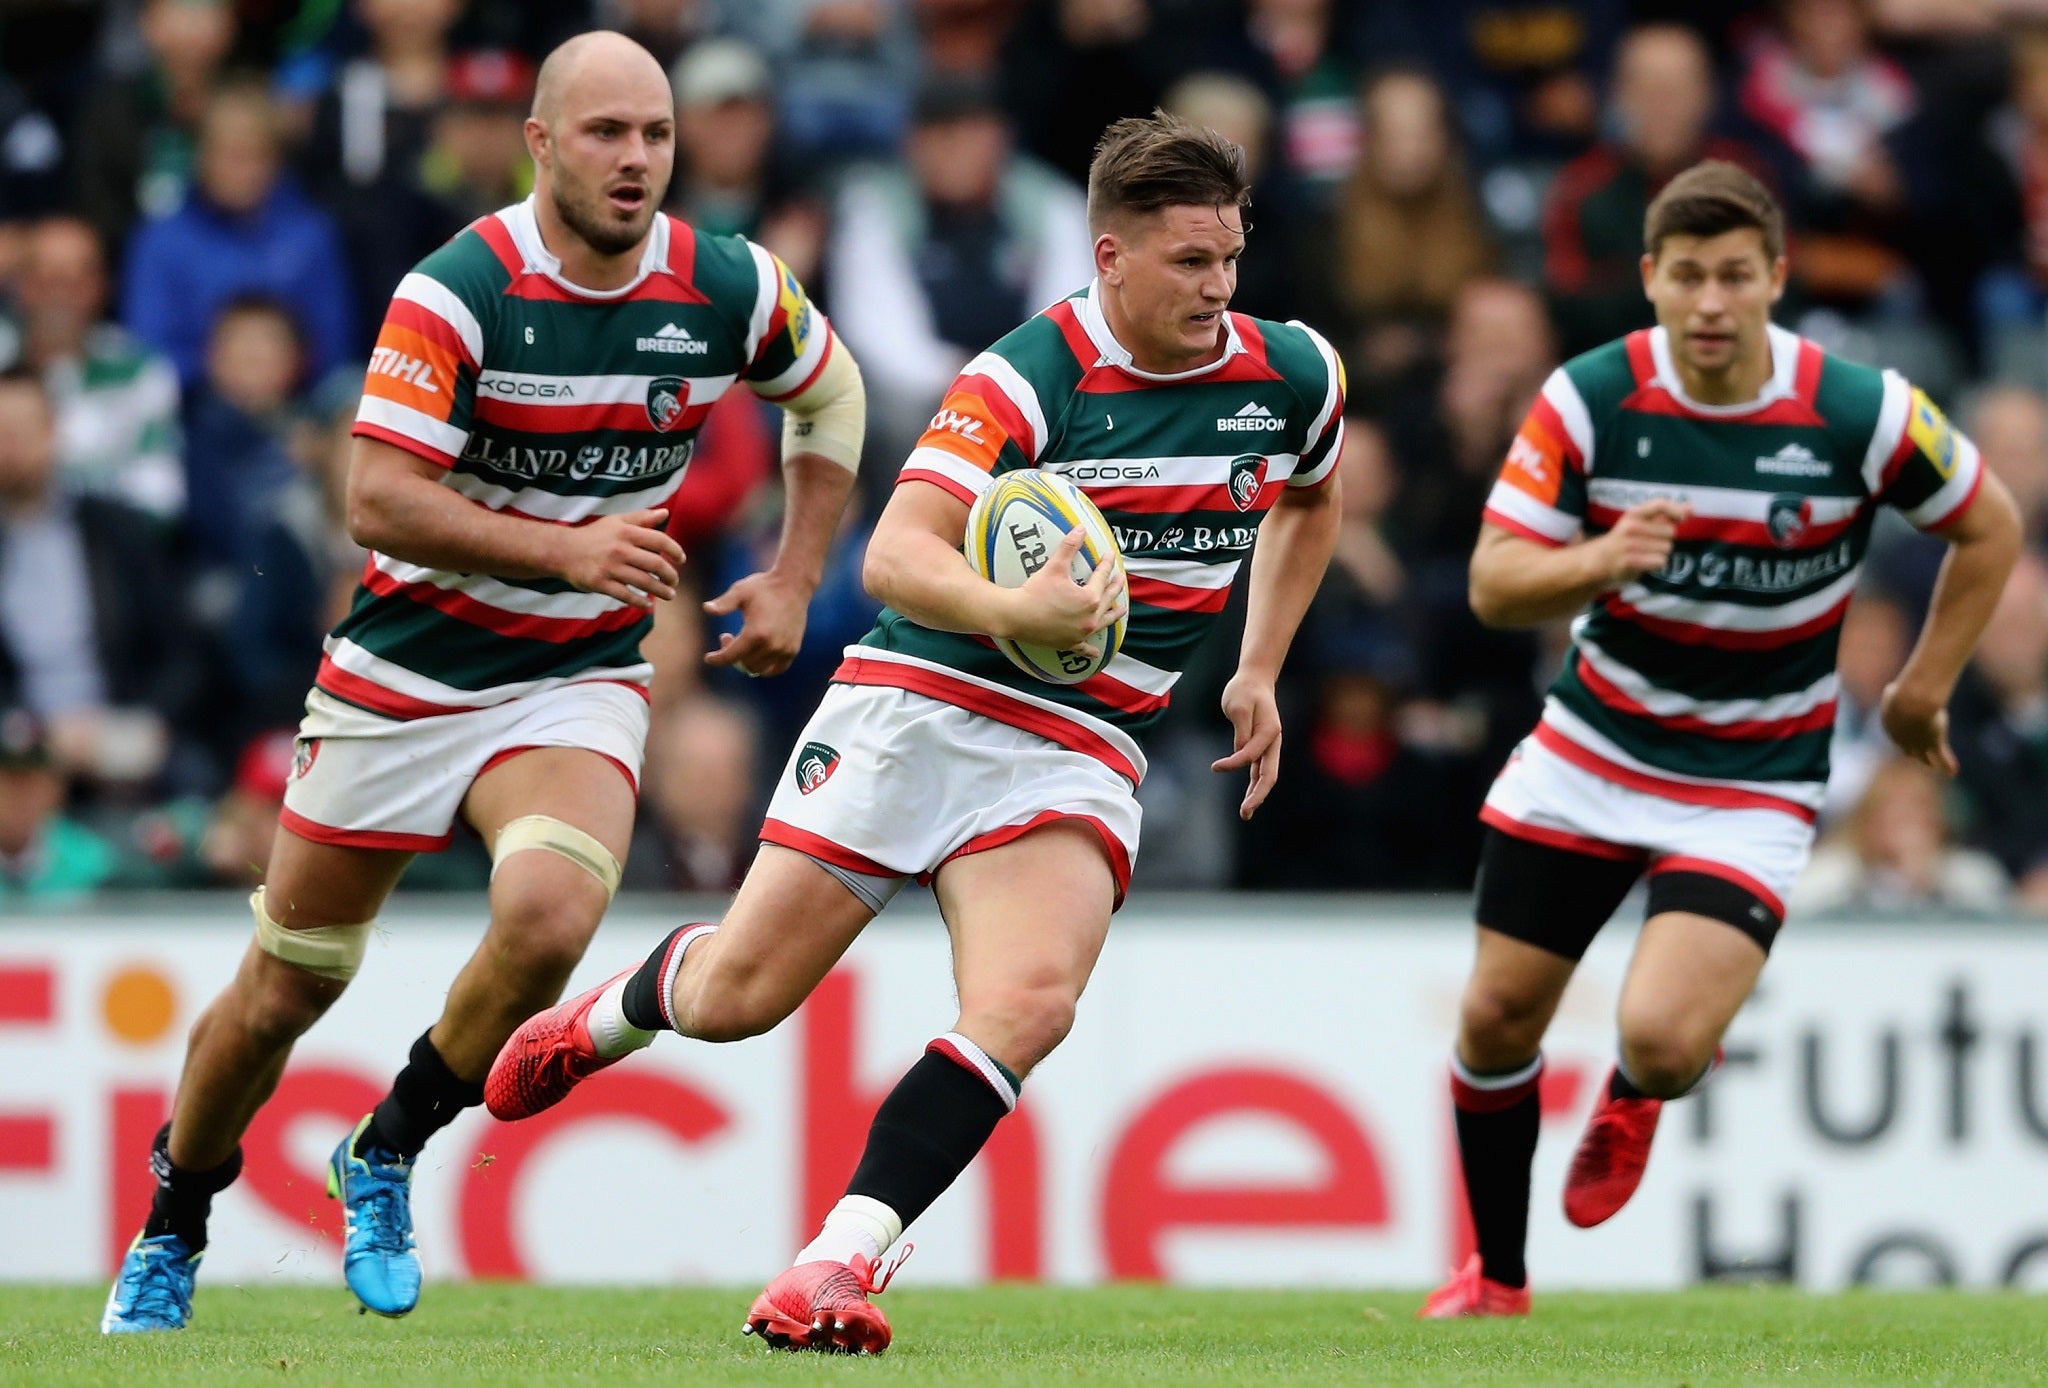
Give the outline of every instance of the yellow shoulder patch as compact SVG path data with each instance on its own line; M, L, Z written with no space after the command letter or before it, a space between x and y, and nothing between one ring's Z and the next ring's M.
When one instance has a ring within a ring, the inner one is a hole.
M1943 479L1952 478L1957 464L1958 446L1954 429L1944 414L1919 388L1914 387L1911 395L1907 433L1921 453L1929 460Z
M779 305L785 317L792 350L800 357L804 351L814 327L814 314L805 292L792 270L777 257L772 257L780 276Z

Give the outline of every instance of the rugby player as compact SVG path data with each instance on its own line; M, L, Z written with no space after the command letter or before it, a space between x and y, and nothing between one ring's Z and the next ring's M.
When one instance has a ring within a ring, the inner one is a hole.
M1918 645L1882 699L1882 725L1905 754L1952 775L1945 706L2017 556L2021 529L2012 499L1934 404L1898 375L1841 360L1769 322L1787 279L1782 213L1764 187L1732 165L1705 162L1676 177L1648 208L1641 273L1658 325L1578 357L1551 375L1521 428L1490 498L1469 574L1472 608L1490 626L1534 626L1576 613L1572 644L1535 731L1512 755L1485 802L1475 964L1463 998L1450 1084L1477 1254L1421 1308L1425 1317L1527 1314L1524 1251L1544 1033L1582 953L1634 884L1647 875L1647 917L1619 998L1619 1057L1570 1166L1563 1206L1573 1224L1592 1227L1619 1211L1640 1183L1663 1102L1694 1092L1711 1073L1723 1033L1755 985L1810 847L1826 778L1837 691L1836 639L1879 508L1886 505L1951 545Z
M1115 123L1097 146L1087 189L1097 278L1015 330L964 367L906 464L867 550L865 582L888 607L845 661L790 758L767 815L760 854L721 924L680 927L636 966L522 1026L490 1072L486 1101L500 1118L527 1117L561 1100L577 1082L668 1031L721 1042L765 1032L791 1013L908 878L930 876L951 937L959 1014L884 1099L844 1198L749 1311L746 1327L777 1347L879 1351L890 1342L889 1322L869 1300L901 1261L884 1259L904 1229L954 1181L1016 1104L1021 1083L1067 1034L1138 850L1142 743L1248 561L1248 618L1237 668L1221 699L1235 742L1216 770L1251 769L1239 813L1250 817L1275 783L1281 739L1273 682L1331 553L1338 519L1334 469L1342 441L1343 374L1332 348L1311 329L1229 313L1249 196L1241 149L1212 132L1164 115ZM1082 534L1072 531L1025 586L1008 591L976 576L961 552L969 506L1002 473L1034 466L1081 485L1119 535L1129 587L1105 563L1084 586L1067 577ZM975 632L1063 649L1086 643L1129 606L1123 648L1099 674L1070 687L1030 679Z
M408 1200L413 1161L431 1135L481 1099L483 1075L514 1026L557 999L616 888L632 825L651 670L638 651L655 602L675 597L682 552L663 527L705 413L737 379L790 411L783 445L789 508L777 561L706 605L743 614L742 630L706 659L766 676L790 663L857 465L864 404L857 368L784 266L740 237L710 237L658 212L672 170L674 102L659 63L626 37L598 31L568 41L543 64L526 133L539 188L528 201L479 220L429 257L398 286L366 378L349 481L350 531L372 551L351 611L330 636L308 705L265 887L252 898L257 934L234 979L194 1025L172 1115L150 1153L157 1185L148 1221L124 1261L101 1323L107 1333L176 1329L187 1323L211 1198L238 1174L240 1137L277 1082L295 1040L332 1005L361 963L376 914L413 854L444 848L460 815L485 840L494 858L488 931L386 1096L334 1150L327 1179L346 1207L345 1278L366 1309L395 1317L413 1309L420 1286Z

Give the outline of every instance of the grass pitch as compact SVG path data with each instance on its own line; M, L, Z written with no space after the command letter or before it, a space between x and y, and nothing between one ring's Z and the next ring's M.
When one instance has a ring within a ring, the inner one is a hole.
M736 1334L752 1291L557 1290L507 1285L429 1286L421 1309L401 1323L357 1315L344 1289L252 1289L201 1285L195 1325L178 1335L105 1339L95 1331L105 1289L0 1287L0 1384L219 1385L655 1384L1077 1384L1586 1384L1599 1385L2048 1383L2048 1301L2019 1295L1867 1293L1820 1297L1778 1289L1709 1289L1668 1295L1541 1294L1531 1322L1415 1323L1419 1294L1189 1291L1149 1287L892 1291L884 1301L897 1330L897 1345L877 1360L773 1354Z

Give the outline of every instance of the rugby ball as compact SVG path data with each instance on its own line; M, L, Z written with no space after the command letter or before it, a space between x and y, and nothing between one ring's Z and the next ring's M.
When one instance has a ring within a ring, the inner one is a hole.
M1098 509L1073 481L1032 467L1004 473L976 500L967 518L962 549L977 574L1003 587L1018 588L1043 567L1063 537L1078 525L1085 537L1073 563L1071 576L1076 583L1085 583L1101 561L1121 567L1123 562L1115 537ZM1099 653L1092 658L1081 649L1058 650L993 636L989 638L1010 661L1037 679L1056 684L1076 684L1102 671L1124 642L1128 615L1096 635Z

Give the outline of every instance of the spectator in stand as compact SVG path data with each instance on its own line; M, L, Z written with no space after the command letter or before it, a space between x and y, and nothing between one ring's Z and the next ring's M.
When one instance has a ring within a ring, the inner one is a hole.
M291 728L281 728L257 735L248 742L237 759L230 788L216 804L197 848L206 875L216 884L247 890L260 885L266 872L286 787L294 768L295 738Z
M1724 159L1767 177L1759 158L1745 146L1710 132L1717 99L1711 53L1693 30L1660 23L1631 30L1617 51L1610 116L1617 134L1564 167L1551 189L1544 222L1545 280L1567 358L1654 321L1643 290L1639 271L1647 206L1671 177L1703 159Z
M761 53L742 39L709 39L691 48L670 72L677 105L677 161L669 208L694 226L715 234L744 234L779 255L804 284L816 286L827 230L826 210L818 200L791 188L774 161L775 120L772 76Z
M169 216L183 201L194 172L199 131L236 39L237 23L231 0L145 0L140 27L150 58L149 68L134 75L94 84L81 106L73 146L72 176L77 210L93 225L117 259L138 219Z
M1006 109L1011 113L1023 148L1077 182L1084 182L1096 143L1106 127L1120 117L1149 114L1184 68L1177 29L1188 21L1187 11L1160 18L1155 0L1050 0L1027 8L1008 44L1001 78Z
M1330 566L1313 600L1306 628L1312 646L1322 638L1387 619L1397 607L1407 587L1406 567L1385 534L1387 516L1400 483L1385 433L1366 417L1355 415L1348 419L1337 471L1341 498L1341 521Z
M1952 704L1952 741L1960 768L1958 781L1972 812L1972 841L1993 854L2017 883L2022 900L2033 910L2048 910L2048 560L2024 552L2010 579Z
M72 217L51 217L32 226L15 296L20 319L20 364L41 374L57 412L59 469L68 490L114 498L168 523L177 521L185 511L186 491L180 448L178 379L169 361L102 317L109 297L106 264L100 240L88 222Z
M1860 309L1910 282L1910 269L1897 248L1908 197L1905 152L1917 95L1905 71L1875 49L1867 0L1783 0L1778 30L1765 32L1754 44L1738 93L1742 113L1793 153L1804 171L1804 186L1791 201L1794 222L1800 227L1799 265L1802 287L1820 300Z
M450 58L449 35L464 8L462 0L356 0L354 10L368 34L370 51L343 64L317 106L306 154L314 186L339 198L377 188L391 172L404 176L415 155L429 144L435 116L446 94Z
M655 715L650 729L641 795L647 812L637 821L626 869L626 886L646 890L728 892L739 884L754 853L759 811L756 786L759 740L758 727L747 706L697 688L687 699Z
M732 5L727 16L734 31L768 56L780 77L777 92L781 130L799 164L807 170L861 157L888 157L900 144L907 102L921 64L910 7L895 0L749 0Z
M1283 322L1305 316L1322 318L1327 307L1328 258L1326 230L1303 219L1297 191L1276 158L1273 104L1256 83L1235 73L1208 70L1191 73L1177 81L1162 100L1165 111L1214 130L1244 150L1247 179L1252 188L1251 217L1259 234L1257 250L1239 261L1237 287L1230 303L1233 310Z
M1879 711L1883 691L1903 666L1915 628L1907 610L1887 594L1866 584L1855 596L1840 629L1837 659L1839 689L1830 752L1830 772L1822 814L1823 823L1833 823L1860 801L1876 769L1896 755L1896 749L1882 728Z
M64 128L23 88L4 74L0 74L0 217L18 218L53 213L65 205L64 169L66 153Z
M2040 551L2048 542L2048 401L2034 391L2021 386L1989 386L1978 394L1963 412L1968 437L1977 444L1990 471L2006 484L2019 508L2029 545Z
M171 357L185 386L196 385L204 374L208 335L222 304L244 293L267 293L287 305L305 335L311 370L316 376L348 356L353 331L348 266L334 220L300 194L282 173L275 108L259 89L229 88L214 99L203 125L197 181L179 211L145 226L134 237L123 272L122 318L134 333Z
M2009 99L1991 113L1973 147L1957 152L1950 180L1961 215L1955 220L1958 239L1974 248L1977 259L1986 266L1973 291L1978 328L1991 336L2017 329L2028 335L2028 347L2035 351L2048 293L2048 25L2037 23L2014 29L2008 44L2010 60Z
M863 471L884 486L965 362L1037 311L1090 283L1095 272L1083 193L1031 158L1012 153L1009 129L989 87L975 79L936 78L921 87L905 161L860 175L845 187L827 254L834 324L862 361L869 393L871 437L891 466Z
M599 0L596 27L616 30L635 40L655 57L665 70L671 70L692 45L707 37L713 26L712 0Z
M297 718L318 667L324 636L348 610L367 552L350 537L346 524L346 491L353 421L362 386L361 372L339 367L314 391L310 411L293 429L289 451L293 469L292 479L266 497L250 518L224 651L226 676L234 688L238 732L291 724Z
M1946 915L1996 913L2006 904L2011 887L1997 860L1985 853L1953 844L1944 798L1945 784L1939 773L1921 763L1895 756L1878 767L1839 832L1820 844L1792 893L1789 909L1803 916L1856 911L1938 911Z
M100 496L73 496L61 486L57 470L55 409L39 377L19 369L0 375L0 706L24 706L47 724L58 769L125 786L145 785L163 773L200 693L203 670L186 614L185 599L161 526L140 512ZM197 774L182 759L171 769L174 780Z
M219 310L209 341L206 379L189 400L187 422L187 478L191 496L201 500L188 518L187 533L201 579L232 581L231 575L245 564L249 539L270 498L295 475L289 451L294 405L303 374L304 351L296 325L286 307L259 294L232 299ZM225 615L225 602L208 602L207 626L218 626Z
M0 708L0 904L58 902L83 896L105 886L120 884L124 862L115 845L81 822L65 815L66 779L54 763L43 722L22 707Z
M1352 367L1368 382L1391 382L1439 351L1442 330L1462 286L1493 271L1498 258L1461 159L1442 89L1425 73L1397 68L1374 79L1362 95L1365 133L1362 155L1340 195L1334 243L1336 303L1363 331Z
M1280 161L1290 179L1307 193L1312 206L1327 207L1360 156L1362 116L1356 98L1359 74L1336 33L1337 8L1333 0L1247 0L1243 35L1229 35L1228 43L1251 62L1254 74L1263 79L1275 96Z

